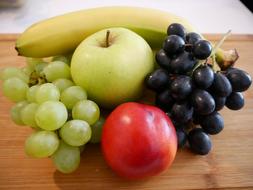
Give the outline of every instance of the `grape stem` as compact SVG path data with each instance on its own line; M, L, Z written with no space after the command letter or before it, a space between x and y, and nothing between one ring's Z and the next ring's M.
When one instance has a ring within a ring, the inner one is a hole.
M215 44L214 48L213 48L211 56L215 54L217 50L218 50L227 38L227 37L231 35L231 30L228 31L228 32L224 34L222 38L219 42Z
M194 67L190 73L190 76L192 76L195 70L202 65L204 65L206 62L206 60L202 60L198 62Z
M44 74L40 76L36 71L33 71L30 75L29 82L30 83L28 83L30 87L37 84L43 84L47 82L46 77Z
M230 30L225 34L224 35L221 40L217 42L214 46L210 56L212 65L212 70L213 68L214 72L217 72L221 70L221 69L217 62L216 61L216 53L217 51L221 46L227 38L231 33L231 30ZM202 60L197 63L194 67L190 74L192 76L194 71L200 66L206 64L207 64L207 58L206 60ZM185 44L186 46L190 46L192 44Z

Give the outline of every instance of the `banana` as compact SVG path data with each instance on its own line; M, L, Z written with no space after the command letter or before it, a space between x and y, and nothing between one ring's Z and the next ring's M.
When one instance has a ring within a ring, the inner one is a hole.
M188 21L184 19L167 12L147 8L127 7L100 7L102 8L97 8L79 11L55 17L36 23L23 32L16 42L16 49L20 55L28 57L36 57L38 58L64 54L72 52L79 44L82 41L88 36L102 29L112 27L125 27L141 35L150 45L154 49L160 48L165 37L167 28L172 23L181 23L186 28L188 32L196 31Z

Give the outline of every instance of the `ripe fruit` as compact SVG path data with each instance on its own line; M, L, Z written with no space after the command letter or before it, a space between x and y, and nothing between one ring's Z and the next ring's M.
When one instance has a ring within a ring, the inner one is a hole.
M177 77L172 81L172 82L170 86L171 93L172 97L178 100L182 100L186 98L192 91L192 82L191 78L187 76L182 75Z
M182 52L184 51L184 47L185 43L183 39L180 37L176 35L171 35L167 37L166 38L163 44L163 48L165 52L169 55L177 54Z
M222 109L225 105L226 99L226 97L221 97L213 95L212 96L215 102L215 110L218 111Z
M215 95L222 97L225 97L229 95L232 91L232 87L229 81L225 75L221 73L215 73L214 78L213 85L212 83L211 89Z
M145 77L152 71L154 66L153 59L153 54L151 48L143 38L130 30L123 28L108 28L95 33L87 38L78 46L73 55L71 62L71 72L74 82L78 85L83 87L87 92L90 98L103 107L110 108L127 101L135 100L140 97L143 91Z
M156 97L155 104L163 110L166 111L170 110L175 101L172 97L170 91L168 90L166 90L156 95Z
M162 69L158 69L153 72L147 77L146 82L148 88L153 90L159 92L165 89L168 85L170 81L169 76L166 70Z
M212 49L211 43L205 40L200 40L195 43L194 42L193 49L193 55L198 59L206 59L211 55Z
M203 130L199 128L196 128L191 131L190 132L188 135L189 144L192 151L196 153L201 155L205 155L208 154L211 149L212 145L210 138L207 134L203 132Z
M59 145L59 140L57 136L54 132L48 131L36 131L30 136L26 139L25 146L25 151L27 155L36 158L44 158L52 155L57 149Z
M60 141L60 144L57 150L52 156L52 159L57 169L63 173L70 173L76 170L78 167L80 163L80 152L79 147L70 146L63 141Z
M39 106L35 114L35 118L37 125L41 128L45 130L55 130L61 127L67 120L68 115L67 110L63 103L56 101L46 101Z
M72 54L69 54L64 56L62 55L58 55L53 57L52 60L53 61L60 61L65 63L69 65L70 65L70 61L71 61Z
M63 78L59 78L61 79L56 79L56 80L52 82L59 90L61 92L62 92L67 88L71 86L74 86L74 84L71 80Z
M226 107L227 107L232 110L237 110L241 109L244 105L244 98L242 94L243 93L237 92L233 92L227 97L226 102Z
M217 134L224 128L224 122L222 117L218 112L214 112L209 115L203 116L203 117L200 124L204 131L207 133L212 135Z
M170 59L167 55L165 51L162 49L161 49L156 53L155 57L156 61L160 67L165 69L168 70L170 69Z
M20 102L19 102L12 107L10 112L12 121L16 124L19 125L25 125L23 121L22 120L21 115L21 111L25 106L29 104L27 101L22 101Z
M198 33L192 32L188 33L187 33L186 37L186 41L188 45L189 44L193 45L200 40L201 40L201 37Z
M54 61L47 65L43 70L43 71L45 75L47 80L51 82L52 82L57 79L61 78L70 79L71 75L70 74L70 69L68 65L64 62L60 61Z
M90 100L84 100L77 102L74 106L72 110L72 117L75 119L80 119L85 121L90 125L92 125L98 120L100 115L100 111L98 105L94 102Z
M82 10L51 18L37 23L29 27L18 39L16 43L16 48L20 55L28 57L47 57L65 54L69 52L73 52L78 45L87 37L92 34L107 27L112 27L119 26L127 28L135 32L140 35L150 44L153 49L159 48L166 35L166 29L170 23L174 23L180 21L189 32L194 31L194 29L188 21L170 13L164 11L146 8L134 7L119 7L115 6L113 7L105 7Z
M72 109L76 103L82 100L86 100L87 98L87 94L85 90L79 86L71 86L67 88L61 93L61 98L60 98L62 103L64 103L64 104L68 109Z
M213 71L209 66L205 65L205 66L197 68L194 72L193 75L193 80L196 85L200 88L202 89L206 89L212 85L214 78L214 73Z
M184 40L186 33L184 26L178 23L173 23L172 25L171 23L167 29L167 34L168 36L172 35L176 35L182 37Z
M177 128L176 130L178 142L178 147L180 148L184 147L187 141L187 135L185 131L181 128Z
M36 93L35 96L36 102L40 104L46 101L58 101L60 98L60 92L58 88L53 84L51 83L46 83L39 86L40 87L36 90L35 88Z
M176 56L171 60L170 65L171 72L177 74L185 74L193 68L197 62L197 61L191 54L187 52L184 52L178 55L174 55Z
M213 112L215 108L215 102L213 98L208 92L204 90L196 89L193 93L191 99L192 104L195 112L196 112L201 115L205 115L209 114Z
M164 112L153 106L130 102L118 106L107 118L103 128L102 139L102 149L105 160L114 171L122 177L134 179L147 177L155 175L167 169L173 163L177 148L177 138L175 130L170 120Z
M20 113L21 113L21 117L22 121L24 124L34 128L37 128L38 126L35 120L35 114L37 110L39 105L35 103L31 103L27 105L23 108L22 109Z
M12 77L7 79L3 82L3 94L11 100L15 102L17 102L22 101L26 99L26 93L29 88L27 84L22 80L16 77Z
M175 103L172 108L171 111L171 115L172 119L179 123L187 123L192 117L193 113L193 109L190 104L189 104L186 102L183 102L179 103Z
M85 144L90 140L91 136L91 129L88 123L82 120L71 120L67 122L60 128L59 133L61 138L68 144L74 146L81 146Z
M5 94L17 102L11 109L10 113L12 121L16 124L31 127L35 132L26 139L25 147L25 151L28 156L36 158L40 158L51 157L57 169L64 173L70 173L78 168L80 161L80 151L87 142L91 141L94 143L100 142L103 122L103 118L98 121L100 112L98 106L93 101L87 100L87 95L85 90L81 86L76 86L72 80L65 75L69 69L67 63L67 58L64 56L57 56L50 62L46 62L42 59L32 58L27 58L27 66L21 69L17 68L10 68L0 70L1 78L3 82ZM81 120L74 119L79 116ZM64 63L56 60L64 60ZM61 146L59 139L62 139ZM72 107L76 105L76 110ZM54 82L48 82L53 80L55 78ZM91 128L89 124L92 124L92 130ZM70 114L72 110L74 114Z
M234 69L230 71L229 71L227 75L226 75L232 86L233 91L236 92L242 92L248 89L250 86L252 82L252 80L249 74L246 72L239 69Z
M30 102L36 102L36 96L37 90L38 90L40 86L39 85L36 85L32 86L27 90L26 95L26 99Z
M241 109L244 104L244 100L243 96L240 92L248 89L252 82L250 75L242 70L232 67L238 57L236 50L225 51L219 48L229 34L229 32L212 48L211 43L202 39L201 35L193 32L186 33L182 25L173 22L168 28L167 33L168 35L163 43L163 49L156 54L156 59L160 67L167 71L169 78L169 85L164 85L161 91L154 89L159 85L153 84L154 88L149 88L156 92L155 105L165 111L168 116L172 118L172 122L176 126L177 130L178 141L179 147L183 147L187 138L184 130L188 131L193 129L188 136L188 140L191 148L195 153L203 155L207 154L211 148L211 141L209 137L206 133L211 134L217 134L223 129L224 125L223 119L217 111L221 110L226 105L229 109L236 110ZM196 129L196 125L200 125L203 129ZM149 81L147 81L147 86L150 86ZM152 72L156 73L159 68ZM161 77L158 74L157 78ZM203 59L205 61L199 61ZM184 42L185 44L183 49Z
M194 32L189 32L191 33L187 33L186 38L186 44L187 44L185 48L185 51L190 52L192 52L193 47L194 47L193 45L197 42L202 39L200 35L199 34Z
M27 83L29 79L27 75L19 68L12 67L9 67L5 68L1 70L0 71L0 78L1 80L5 80L10 78L15 77L20 79L26 83Z

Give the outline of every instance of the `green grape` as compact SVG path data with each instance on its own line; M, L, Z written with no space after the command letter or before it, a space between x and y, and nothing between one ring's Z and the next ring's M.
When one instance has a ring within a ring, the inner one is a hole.
M49 63L43 62L41 63L40 63L36 65L35 66L34 71L35 69L36 73L39 73L37 74L42 75L42 73L48 64Z
M27 84L22 80L18 78L14 77L12 78L6 79L3 83L3 93L6 97L15 102L18 102L26 99L26 91L29 89L28 84Z
M63 173L70 173L76 170L78 167L80 163L80 152L79 147L70 146L62 141L61 140L59 147L56 152L52 155L52 159L57 169Z
M34 128L38 128L38 124L37 126L35 119L35 114L37 110L39 105L35 103L31 103L27 105L21 110L21 118L24 124Z
M53 83L60 91L61 92L67 88L71 86L74 86L74 84L71 80L62 78L61 79L57 79L54 81L53 82Z
M56 151L59 146L60 142L55 132L47 131L36 131L26 139L25 146L25 151L28 156L36 158L42 158L50 156L56 152Z
M78 86L72 86L67 88L62 92L61 97L61 102L63 102L68 109L72 109L73 107L78 101L87 99L87 95L86 91L82 88Z
M60 129L60 137L68 144L74 146L80 146L85 144L90 140L91 136L91 129L88 123L84 121L80 120L71 120L64 124Z
M55 130L59 128L66 122L68 117L68 113L66 108L63 103L56 101L46 101L39 106L35 114L35 118L37 125L41 128L45 130Z
M70 63L70 57L69 56L57 55L59 56L54 56L52 59L52 61L61 61L69 65Z
M26 66L27 67L23 67L21 70L28 76L30 76L33 71L30 67Z
M20 68L10 67L6 68L1 71L0 79L3 80L4 80L15 77L20 79L26 83L28 83L29 79L29 76L24 73Z
M90 100L82 100L75 104L75 105L72 110L72 115L73 119L79 119L83 120L87 122L91 125L92 125L98 120L100 115L100 111L98 105L94 102Z
M21 117L21 110L29 103L26 101L22 101L20 102L19 102L12 107L10 113L11 118L14 123L18 125L25 125L22 120Z
M101 140L103 126L105 121L104 117L100 116L99 120L97 120L97 122L91 126L92 134L90 141L92 143L99 143Z
M35 66L38 64L43 63L45 63L42 58L26 58L26 62L28 67L32 69L30 70L35 70Z
M38 89L36 91L36 102L38 103L42 103L46 101L53 100L58 101L60 98L60 92L56 86L54 84L50 83L46 83L41 85L40 85Z
M61 61L54 61L47 65L47 67L45 67L43 71L45 75L47 80L51 82L57 79L62 78L70 79L71 77L70 73L70 69L68 65Z
M35 85L31 87L27 90L26 95L26 99L30 102L36 102L36 93L40 86L39 85Z

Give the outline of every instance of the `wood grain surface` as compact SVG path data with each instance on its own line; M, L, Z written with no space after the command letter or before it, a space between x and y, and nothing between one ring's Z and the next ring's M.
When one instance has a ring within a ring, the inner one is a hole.
M56 171L50 159L32 159L27 157L24 152L24 141L31 132L30 128L17 126L11 121L9 114L10 109L13 104L0 93L0 190L10 190L15 189L30 190L50 190L59 189L63 190L110 189L136 189L149 190L206 189L253 189L253 92L252 87L245 93L246 101L246 106L241 110L236 112L225 109L221 111L225 121L225 127L221 134L212 137L213 147L211 153L206 156L201 156L195 155L186 149L178 151L175 161L170 169L160 175L147 180L133 181L127 181L116 176L108 167L105 163L101 154L99 145L88 145L82 155L81 164L78 170L71 174L65 175ZM237 67L244 69L253 76L253 36L242 36L233 36L227 40L223 46L224 49L232 48L236 48L240 54L240 58L237 63ZM0 35L0 68L11 66L15 66L22 67L25 63L24 58L18 56L14 49L16 35ZM220 35L207 35L207 38L216 41L220 38Z

